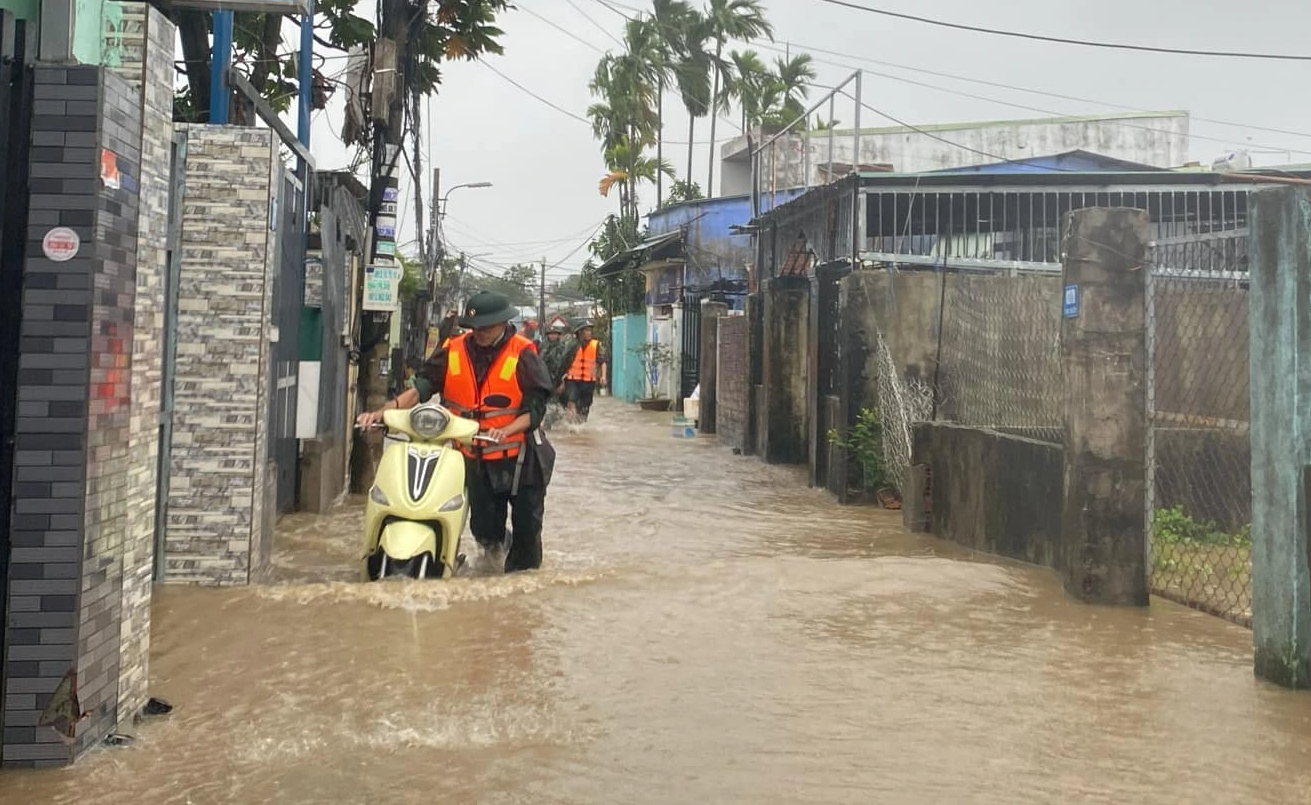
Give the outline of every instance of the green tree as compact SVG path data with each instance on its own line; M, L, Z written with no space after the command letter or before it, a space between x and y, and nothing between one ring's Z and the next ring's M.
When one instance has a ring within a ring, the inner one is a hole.
M715 140L718 112L727 108L728 96L721 90L721 82L725 74L723 52L729 40L748 42L761 38L773 39L773 28L766 18L760 0L709 0L706 16L710 23L711 38L715 44L714 59L712 64L713 82L711 97L711 119L709 173L707 189L712 196L714 192L714 169L718 151L712 146Z
M684 19L680 37L677 59L673 67L674 79L682 102L689 116L688 144L695 143L696 121L710 114L711 86L711 75L717 60L709 45L713 40L713 27L711 21L697 10L691 9ZM685 182L691 182L693 173L693 148L689 145Z
M432 94L441 83L440 65L443 61L475 58L503 52L499 42L503 32L495 24L496 15L511 8L508 0L388 0L388 9L408 20L402 61L406 91L419 98ZM286 111L299 92L292 53L282 49L285 16L240 12L234 15L233 66L241 71L276 111ZM174 7L171 12L182 45L185 86L175 95L175 118L188 122L207 122L210 102L212 12ZM345 52L357 47L370 48L379 35L372 21L356 14L356 0L319 0L314 11L318 60L323 63L323 49ZM314 69L314 108L322 109L333 88L332 80ZM234 121L253 125L252 111L244 102L233 104Z
M673 176L673 169L666 163L659 163L655 158L644 155L640 146L625 142L615 145L606 151L605 158L609 172L600 182L601 195L608 196L611 189L617 184L620 188L620 203L622 216L635 221L639 218L636 190L640 182L655 183L661 175Z
M754 50L732 51L730 55L731 71L726 74L725 91L727 97L737 100L740 110L743 130L750 137L751 128L760 124L765 118L783 99L783 90L775 76Z
M614 316L643 311L645 307L645 279L641 273L634 270L625 270L614 276L603 278L597 276L598 267L612 257L638 244L642 239L635 220L612 215L606 221L601 231L589 246L593 257L585 264L580 277L579 286L585 295L598 301L603 313L596 330L608 332L610 319Z
M505 268L499 276L481 272L471 272L466 275L464 287L471 291L492 291L506 296L514 305L533 305L538 297L539 267L531 264L517 264Z
M764 118L764 122L780 127L788 125L802 116L805 111L804 101L809 98L809 87L818 77L810 54L799 54L787 59L780 57L776 59L773 75L775 85L782 97L778 109L767 112Z
M703 199L704 197L698 184L678 180L673 183L669 195L661 206L663 208L688 201Z
M685 0L653 0L651 22L656 38L656 49L659 62L655 65L657 77L656 108L657 120L657 161L663 161L664 120L664 97L666 87L672 82L676 81L678 65L684 57L685 35L695 10ZM657 207L662 201L661 183L657 177Z

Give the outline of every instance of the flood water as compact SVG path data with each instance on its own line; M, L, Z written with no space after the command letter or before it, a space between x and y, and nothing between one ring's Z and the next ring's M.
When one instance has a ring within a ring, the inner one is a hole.
M1250 631L1156 600L1150 612L1088 608L1066 600L1051 572L974 557L937 541L903 533L897 513L838 507L794 470L735 456L709 439L672 439L667 418L601 399L590 424L578 432L554 434L561 461L549 495L543 571L515 576L367 585L354 582L360 509L348 508L330 518L288 518L281 527L273 582L244 589L161 588L155 600L151 693L175 704L174 715L135 729L136 745L87 754L70 770L0 773L0 802L126 805L176 803L1039 803L1311 802L1311 695L1285 692L1253 681Z

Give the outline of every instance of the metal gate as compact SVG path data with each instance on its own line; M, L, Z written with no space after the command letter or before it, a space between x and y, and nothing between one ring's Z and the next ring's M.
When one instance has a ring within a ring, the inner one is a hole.
M276 505L278 514L289 512L296 502L299 454L296 436L297 382L299 367L299 328L304 298L304 276L306 249L303 184L291 171L284 168L278 201L273 218L278 231L279 261L275 276L272 300L276 338L270 349L271 372L270 415L268 434L269 458L276 471Z
M172 442L175 386L181 255L182 213L185 188L187 141L185 131L175 131L172 140L170 155L166 273L164 279L163 327L157 467L154 580L160 583L167 578L167 521L172 459Z
M17 20L8 12L0 11L0 659L6 656L8 580L10 549L10 519L17 399L18 358L21 329L23 266L28 218L28 165L33 89L32 73L27 64L35 55L33 26ZM0 701L4 700L4 672L0 667Z
M684 288L682 292L681 353L681 379L679 399L675 403L681 405L682 400L689 397L699 382L699 366L701 339L701 322L702 314L701 301L708 295L703 292Z

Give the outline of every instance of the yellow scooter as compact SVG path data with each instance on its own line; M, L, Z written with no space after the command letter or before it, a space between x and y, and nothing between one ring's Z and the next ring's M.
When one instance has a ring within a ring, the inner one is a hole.
M382 425L392 443L384 450L366 505L364 521L364 572L366 580L379 580L387 577L446 578L453 576L464 558L458 554L459 541L470 514L465 493L465 463L455 443L470 444L480 437L478 423L455 415L434 400L407 410L396 409L385 411Z

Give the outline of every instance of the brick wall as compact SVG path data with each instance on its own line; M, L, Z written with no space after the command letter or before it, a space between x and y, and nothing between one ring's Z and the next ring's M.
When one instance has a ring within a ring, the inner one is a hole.
M136 94L128 83L95 67L37 67L36 100L32 124L31 195L21 332L9 610L3 757L6 765L63 764L115 727L119 719L119 676L124 547L131 501L122 467L127 459L136 261L140 113ZM40 720L59 684L74 682L81 709L87 713L70 745ZM82 242L73 260L53 263L43 255L42 238L54 226L70 226ZM117 190L101 182L101 146L116 154L123 181Z
M718 363L716 383L716 428L719 439L724 443L745 451L749 409L748 342L749 330L747 318L742 316L720 318L718 336Z
M276 236L269 226L279 164L273 135L268 129L187 126L186 181L183 208L175 370L175 397L165 546L166 580L213 584L245 584L249 581L253 556L264 542L264 501L267 471L267 435L272 277L277 260Z

